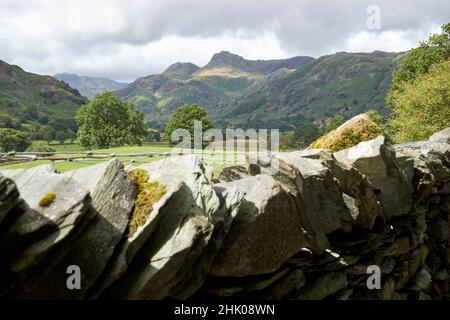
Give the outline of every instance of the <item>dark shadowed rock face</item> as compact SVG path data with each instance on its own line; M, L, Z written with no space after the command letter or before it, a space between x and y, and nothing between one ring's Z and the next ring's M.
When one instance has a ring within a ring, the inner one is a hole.
M153 206L146 220L131 237L127 232L136 197L136 186L131 182L126 168L117 160L62 174L55 173L51 166L42 166L29 170L2 171L0 175L0 298L13 299L186 299L191 298L230 299L302 299L306 300L333 299L450 299L448 271L450 267L450 145L442 138L392 146L382 136L333 155L325 149L273 154L248 168L229 168L229 181L213 185L211 169L195 156L172 157L141 166L150 176L149 181L164 185L167 191ZM381 290L367 290L367 266L379 265L382 284ZM67 290L67 268L74 265L81 268L81 290ZM56 195L44 205L41 200L51 192ZM278 170L270 165L269 159L278 161Z
M12 180L2 176L0 176L0 224L11 211L22 203L21 199L19 197L19 193L16 186Z
M90 210L93 217L89 224L85 227L74 243L72 249L52 271L33 291L21 296L21 298L34 299L83 299L87 292L104 270L116 247L126 231L136 195L136 188L128 177L121 162L116 159L99 165L72 171L62 175L66 179L74 180L90 192L92 198ZM65 285L67 278L66 268L70 265L77 265L83 272L83 285L81 290L67 290Z

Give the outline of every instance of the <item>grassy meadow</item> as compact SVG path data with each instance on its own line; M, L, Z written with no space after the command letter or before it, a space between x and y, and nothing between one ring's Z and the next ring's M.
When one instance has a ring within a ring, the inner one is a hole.
M110 160L113 157L107 156L99 158L95 156L86 158L86 151L76 143L66 143L62 145L55 141L50 143L51 147L57 151L53 158L73 158L70 160L37 160L11 164L6 164L0 165L0 170L29 169L40 165L51 164L60 172L64 172L97 164ZM171 155L139 156L128 155L126 156L119 156L122 154L139 154L160 153L173 152L172 148L166 143L158 143L154 142L145 144L141 146L128 146L113 148L89 150L95 153L113 154L126 165L131 165L135 166L160 160ZM246 165L245 155L240 154L228 154L228 159L222 151L218 151L211 155L209 151L204 151L204 155L198 155L203 158L206 163L212 167L214 176L217 176L223 168L233 165ZM236 147L235 151L241 150Z

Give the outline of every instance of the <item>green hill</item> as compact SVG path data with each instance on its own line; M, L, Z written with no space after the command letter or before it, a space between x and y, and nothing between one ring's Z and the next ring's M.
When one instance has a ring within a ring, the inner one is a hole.
M391 80L391 76L402 54L381 52L376 51L372 53L338 53L322 57L316 60L309 57L299 57L277 60L248 60L228 52L222 52L215 54L209 63L202 68L186 63L178 63L171 66L162 74L148 76L137 80L124 89L117 92L121 98L135 103L139 110L143 111L149 124L156 128L162 128L176 109L186 103L194 103L205 107L218 126L228 126L290 129L304 122L313 122L320 123L338 114L348 118L370 109L375 109L384 112L384 102Z
M51 119L57 119L62 121L73 122L74 113L80 105L86 103L86 99L81 96L79 92L68 85L50 76L45 76L29 73L19 67L0 61L0 127L9 127L25 129L35 125L46 125Z
M124 88L128 84L114 81L107 78L101 77L94 77L80 76L75 74L69 73L61 73L54 76L55 78L68 84L73 88L78 90L81 94L91 100L97 94L109 91L115 91Z
M223 112L214 116L217 121L242 127L258 127L287 129L305 122L315 122L319 123L337 115L342 115L347 119L370 109L374 109L384 113L385 98L391 82L391 76L401 55L396 53L375 52L371 53L338 53L322 57L310 64L294 71L273 75L249 88L225 108Z
M185 104L198 104L206 108L209 114L213 116L218 115L226 108L246 89L260 81L266 79L268 74L283 68L297 68L307 64L315 59L308 57L298 57L282 60L256 61L246 60L239 56L226 52L221 52L214 55L210 62L205 67L201 68L189 63L177 63L172 65L163 73L138 79L124 89L117 91L118 96L123 99L134 103L139 111L143 111L150 126L156 128L163 128L174 111L179 107Z

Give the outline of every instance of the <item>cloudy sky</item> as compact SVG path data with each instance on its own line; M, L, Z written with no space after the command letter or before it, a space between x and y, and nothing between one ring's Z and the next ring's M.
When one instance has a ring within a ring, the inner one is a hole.
M20 66L28 71L44 74L68 72L91 76L105 76L116 80L131 81L138 77L161 72L174 61L192 62L200 66L206 64L215 52L227 50L250 59L262 59L283 58L299 55L319 56L340 51L407 51L431 33L439 31L439 25L450 21L450 0L341 0L337 1L305 0L199 0L64 0L0 0L0 59Z

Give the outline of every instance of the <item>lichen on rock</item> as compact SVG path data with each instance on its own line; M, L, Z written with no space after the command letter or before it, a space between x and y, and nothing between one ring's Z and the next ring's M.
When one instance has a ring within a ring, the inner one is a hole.
M39 202L39 206L42 207L49 207L56 199L56 193L52 192L48 192L50 193L45 194L41 200Z

